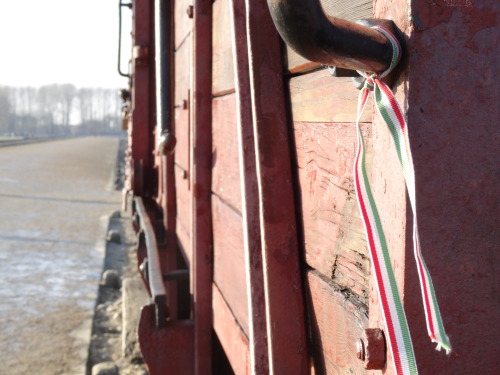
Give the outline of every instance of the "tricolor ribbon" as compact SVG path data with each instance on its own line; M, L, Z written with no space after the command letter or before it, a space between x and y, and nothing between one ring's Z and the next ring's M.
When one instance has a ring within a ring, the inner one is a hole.
M449 339L445 332L430 274L424 262L420 247L417 224L415 178L406 122L401 109L396 101L390 88L380 80L395 68L401 56L401 48L396 38L388 30L377 26L375 29L385 35L391 42L393 49L393 57L389 68L381 74L362 72L358 72L367 79L358 99L358 111L356 123L358 146L354 165L355 187L362 219L365 228L372 267L376 282L390 348L392 352L394 365L398 375L410 375L418 374L412 342L402 302L399 293L380 216L378 212L370 186L366 166L363 137L359 124L370 90L374 89L374 96L377 110L385 122L393 138L399 160L401 164L413 213L413 231L414 253L417 265L427 325L428 333L432 341L437 343L437 350L444 348L448 354L452 351Z

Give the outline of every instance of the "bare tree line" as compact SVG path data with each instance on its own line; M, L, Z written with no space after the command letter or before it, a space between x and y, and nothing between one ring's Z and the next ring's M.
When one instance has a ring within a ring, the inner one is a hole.
M121 98L117 89L95 88L77 88L72 84L54 84L38 87L18 87L0 86L0 136L20 136L27 137L50 136L60 136L86 134L118 133L121 129Z

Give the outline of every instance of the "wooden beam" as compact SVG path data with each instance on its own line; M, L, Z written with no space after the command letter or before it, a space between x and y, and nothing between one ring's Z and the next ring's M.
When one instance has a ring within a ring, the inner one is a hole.
M211 199L212 138L211 127L211 77L212 45L211 41L212 29L212 0L194 0L194 53L193 80L194 84L192 100L193 122L193 157L192 172L193 184L192 188L193 196L193 262L192 267L193 273L193 313L195 322L194 335L195 375L204 375L211 374L212 362L212 269L212 238Z
M305 374L308 370L304 310L297 238L294 195L292 181L286 112L285 108L280 47L280 40L270 16L266 0L246 0L246 25L248 34L249 74L251 85L251 96L259 194L261 239L265 292L267 328L269 344L269 369L271 374Z

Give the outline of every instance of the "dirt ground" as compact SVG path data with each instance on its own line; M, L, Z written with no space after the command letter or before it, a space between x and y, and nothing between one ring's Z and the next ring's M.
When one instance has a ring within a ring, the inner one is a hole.
M112 137L82 137L0 148L0 255L0 360L0 375L83 375L88 354L91 324L96 300L97 285L102 269L108 216L120 207L121 194L112 188L111 174L116 165L119 139Z
M92 327L92 334L86 367L86 374L91 375L93 365L103 362L114 362L119 369L119 375L148 375L141 358L136 356L131 358L124 355L122 347L122 293L120 287L106 286L102 280L98 292ZM121 280L137 274L137 264L135 251L136 247L136 238L131 221L130 212L115 211L109 220L108 233L103 270L103 275L106 270L113 270L117 272ZM117 162L115 169L114 188L119 191L123 188L124 162L124 155L126 147L126 142L122 140L119 147ZM118 235L117 239L110 238L112 232Z
M122 294L120 288L106 286L101 282L93 323L92 335L87 366L87 374L91 374L91 367L98 363L112 361L118 366L120 375L146 375L147 373L143 364L141 358L128 358L123 355L122 346ZM109 230L118 232L120 236L120 243L108 241L104 266L104 270L115 270L123 278L132 276L137 270L135 255L136 238L132 228L130 216L126 213L117 211L111 218Z

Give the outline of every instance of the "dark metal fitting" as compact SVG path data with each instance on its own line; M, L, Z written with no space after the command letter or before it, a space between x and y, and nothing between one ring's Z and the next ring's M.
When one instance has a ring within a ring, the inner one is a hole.
M144 279L148 282L149 282L148 267L148 259L146 256L141 264L140 263L139 269L140 271L143 275Z
M385 368L386 358L386 345L384 333L380 328L367 328L363 333L363 337L356 342L356 357L364 362L365 369L372 370L381 370Z
M189 280L189 270L187 269L178 269L172 271L166 272L163 276L163 280L166 281Z
M127 8L132 9L132 2L126 3L120 2L119 6L122 7L129 7Z
M185 99L184 98L182 107L184 110L188 109L188 101Z
M195 6L191 5L187 8L186 12L188 16L188 18L193 18L194 14L194 7Z
M143 63L147 62L149 55L149 51L148 47L139 45L137 45L133 47L133 59L138 63Z
M329 73L334 77L359 77L359 75L357 71L348 69L340 68L332 66L328 66Z
M158 144L158 150L161 155L166 155L172 153L175 147L176 143L176 139L174 135L169 132L165 132L160 135L160 136Z

